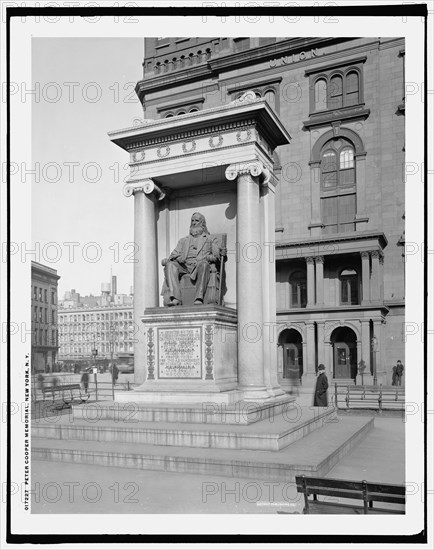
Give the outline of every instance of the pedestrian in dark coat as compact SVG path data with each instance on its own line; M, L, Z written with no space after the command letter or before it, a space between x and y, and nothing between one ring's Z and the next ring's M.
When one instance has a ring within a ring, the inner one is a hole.
M325 373L325 367L322 363L318 367L318 373L316 383L315 393L314 398L314 406L321 407L328 407L327 393L328 385L328 381L327 377Z
M119 370L115 363L114 365L113 363L112 368L112 377L113 385L117 385L116 384L119 374Z
M395 366L393 366L392 371L392 385L396 385L397 371L396 373L397 367Z
M81 381L84 392L87 394L88 392L89 376L87 372L86 371L82 374L81 379Z
M396 370L396 384L394 385L401 386L401 380L404 369L404 367L399 359L395 368Z

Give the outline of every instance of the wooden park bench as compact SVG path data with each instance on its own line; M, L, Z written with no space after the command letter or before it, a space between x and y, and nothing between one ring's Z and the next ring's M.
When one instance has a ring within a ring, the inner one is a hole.
M78 399L82 402L88 401L89 394L85 394L81 392L81 388L80 384L64 384L62 385L57 385L47 386L42 389L43 399L45 400L46 395L51 393L53 402L56 400L56 396L61 396L64 406L67 406L76 399Z
M378 386L369 386L343 385L335 384L335 405L338 409L363 408L371 408L378 409L380 413L384 409L388 409L400 410L404 409L405 401L405 392L404 388L397 386L390 387Z
M296 476L297 492L304 494L305 506L302 513L307 514L405 514L405 485L398 485L368 482L364 480L360 482L336 479ZM343 499L361 500L363 504L355 505L327 500L318 500L318 495ZM402 507L384 508L374 507L374 502L383 502L392 503ZM313 500L308 497L313 496Z

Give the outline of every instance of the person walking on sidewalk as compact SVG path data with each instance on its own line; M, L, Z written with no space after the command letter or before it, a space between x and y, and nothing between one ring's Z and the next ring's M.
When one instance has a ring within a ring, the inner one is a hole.
M396 370L396 381L395 385L400 386L401 386L401 380L404 369L404 367L400 360L397 361Z
M392 371L392 385L395 386L396 384L397 375L396 372L397 367L395 366L393 366Z
M85 394L88 394L89 375L86 371L82 373L81 379L81 383Z
M328 381L327 377L325 373L325 367L322 363L318 367L316 385L315 389L314 402L314 407L327 407L328 405L327 393L328 385Z
M119 370L115 363L113 363L112 366L112 377L113 385L117 385L116 384L119 374Z

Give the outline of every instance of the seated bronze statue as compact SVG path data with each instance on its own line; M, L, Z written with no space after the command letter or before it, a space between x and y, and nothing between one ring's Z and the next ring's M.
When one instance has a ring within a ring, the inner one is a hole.
M169 307L185 305L221 304L223 277L223 263L226 252L226 235L210 235L206 225L205 217L198 212L192 215L189 235L180 239L177 245L168 258L163 259L161 263L164 267L165 278L162 291L164 305Z

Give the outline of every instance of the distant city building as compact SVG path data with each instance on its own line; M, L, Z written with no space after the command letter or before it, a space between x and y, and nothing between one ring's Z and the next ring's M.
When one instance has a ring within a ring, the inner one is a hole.
M59 360L91 359L93 350L97 350L97 359L117 359L120 354L133 353L134 345L133 305L121 306L110 305L105 307L59 309Z
M57 293L59 276L56 270L36 262L32 261L31 266L31 296L32 320L31 324L32 330L32 372L51 372L57 360L58 344L57 307L58 302Z
M117 276L111 276L111 283L101 283L101 296L81 296L73 290L66 292L64 298L59 304L59 359L63 361L72 360L87 360L94 356L93 351L97 351L96 359L117 359L121 356L133 353L134 343L133 304L132 286L130 295L124 294L117 294Z
M74 289L65 292L63 300L59 300L59 307L66 309L83 308L107 307L111 305L133 305L133 286L130 287L130 294L117 294L117 276L111 276L111 283L101 283L101 295L95 295L91 294L87 296L82 296Z

